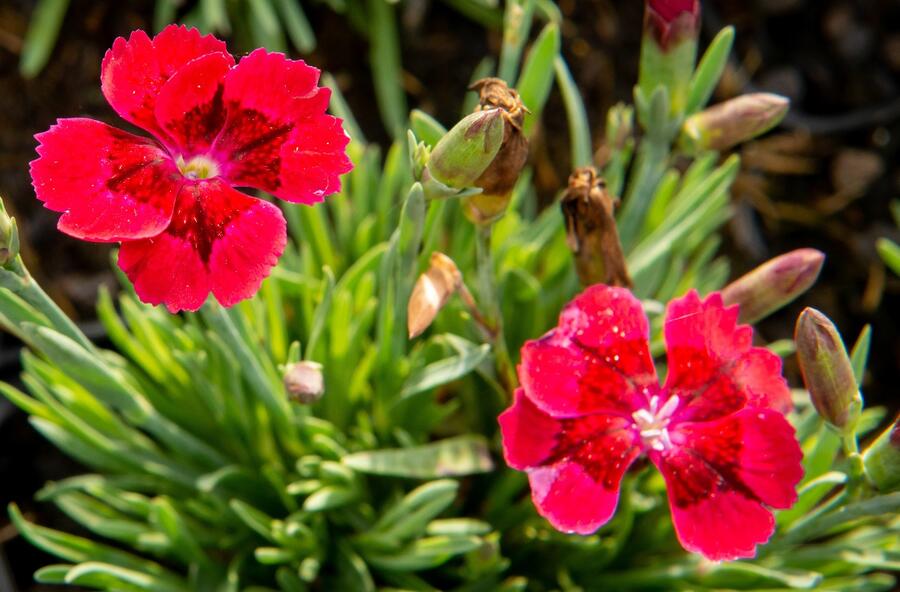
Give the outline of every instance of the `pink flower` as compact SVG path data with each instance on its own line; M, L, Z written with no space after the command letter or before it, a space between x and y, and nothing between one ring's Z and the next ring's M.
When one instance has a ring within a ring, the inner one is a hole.
M699 34L701 5L699 0L645 0L645 19L644 24L645 34L649 34L665 52L683 39L691 39L695 41Z
M783 416L791 407L790 392L781 374L781 361L773 352L751 345L752 328L737 324L738 307L725 307L718 292L703 300L693 291L669 304L664 325L668 362L665 384L660 387L648 347L649 325L638 300L626 289L596 285L585 290L562 311L558 326L541 338L524 345L515 402L499 417L506 461L512 468L527 471L536 508L557 530L590 534L610 519L616 507L622 475L637 458L644 454L660 469L666 482L675 529L683 547L715 561L754 556L756 545L768 541L774 529L774 517L768 508L789 508L796 500L795 486L802 477L801 452L792 428Z
M153 134L153 138L140 137L88 118L61 119L46 132L37 135L39 157L30 164L35 193L48 209L62 213L58 229L74 237L95 242L122 242L118 260L143 302L166 305L171 312L200 309L210 292L226 307L253 295L279 258L286 243L286 223L278 207L235 190L234 186L262 189L290 202L312 204L341 189L339 176L352 166L344 151L349 140L339 119L326 114L330 90L318 87L318 69L259 48L236 63L221 40L181 26L170 25L152 39L138 29L127 39L117 38L102 62L102 93L119 116Z

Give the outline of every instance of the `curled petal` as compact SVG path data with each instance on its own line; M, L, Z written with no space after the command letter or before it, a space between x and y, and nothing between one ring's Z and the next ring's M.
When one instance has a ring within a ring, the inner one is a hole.
M785 413L791 409L790 391L781 373L781 359L766 349L752 346L752 330L749 326L737 324L738 307L724 307L720 293L714 293L702 301L694 290L683 297L672 301L667 308L664 332L666 341L669 372L664 389L680 398L682 405L676 418L680 421L706 421L725 416L747 406L769 408Z
M225 44L211 35L201 35L198 30L170 24L151 40L142 30L135 30L128 39L120 37L115 40L111 49L106 52L101 69L101 85L104 96L116 112L125 119L163 138L162 134L154 114L157 97L164 83L182 67L193 59L212 53L222 53L232 65L234 60L227 53Z
M280 210L270 203L249 197L231 188L220 180L187 183L179 194L175 212L171 225L157 237L123 243L119 256L119 264L134 284L135 290L142 301L153 304L164 303L171 312L199 309L211 291L222 306L230 306L253 295L279 258L286 243L286 225Z
M680 541L687 550L700 553L712 560L728 560L755 556L756 545L767 542L774 529L774 519L768 507L789 508L797 499L795 488L803 474L801 463L802 454L791 426L778 411L748 408L714 422L691 423L678 426L672 435L674 446L662 452L650 451L650 458L660 469L666 481L673 521Z
M648 346L648 323L640 303L626 289L595 285L587 289L573 300L561 313L559 327L539 340L529 342L522 348L522 361L519 371L520 381L533 402L551 415L561 417L603 412L628 415L659 389Z
M224 124L225 114L222 96L225 76L233 63L232 57L222 53L212 53L195 59L181 67L161 88L155 104L155 117L158 124L166 133L177 153L189 157L208 150Z
M288 201L311 204L322 201L325 196L340 189L339 176L350 170L351 164L344 151L349 140L338 119L325 114L331 91L317 86L319 71L300 60L290 60L281 54L258 49L240 61L226 76L224 91L226 121L214 147L216 158L222 163L224 176L235 185L260 188Z
M58 226L61 231L77 238L95 241L114 241L144 238L157 235L168 226L182 179L175 165L162 148L155 143L91 119L76 118L60 120L46 132L37 135L39 158L30 163L31 174L36 194L48 209L62 213Z

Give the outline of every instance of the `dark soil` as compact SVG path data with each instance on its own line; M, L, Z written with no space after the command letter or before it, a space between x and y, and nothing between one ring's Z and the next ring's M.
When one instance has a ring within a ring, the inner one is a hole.
M790 117L771 137L744 150L745 170L735 188L736 217L729 227L726 247L737 274L779 253L807 245L822 250L829 256L817 287L758 327L767 340L790 337L797 314L805 306L814 306L832 317L850 342L867 322L873 326L872 356L864 387L868 402L899 408L892 385L900 360L897 320L900 280L883 267L873 247L878 236L889 236L900 243L900 233L890 216L889 203L900 195L900 30L888 24L900 22L900 5L894 0L855 2L848 0L706 0L703 37L706 42L725 22L737 26L736 56L717 99L761 88L790 96L794 105ZM113 283L108 248L68 238L55 230L57 215L44 210L32 195L27 164L35 156L33 135L48 128L59 117L88 116L113 122L117 119L99 92L99 65L113 38L149 25L154 3L149 0L121 3L72 0L51 64L34 80L24 81L17 72L18 54L34 1L6 0L0 4L0 193L20 224L26 261L40 282L65 309L90 328L97 286ZM404 5L403 52L410 103L451 124L458 116L462 93L475 66L487 54L497 55L500 39L439 2L409 0ZM589 110L595 140L601 139L605 110L619 100L628 100L636 74L642 6L640 2L566 1L558 3L565 17L563 49ZM14 501L41 523L69 527L47 504L34 504L31 496L43 483L80 470L33 431L23 416L0 401L0 505ZM365 39L325 6L304 2L319 39L319 49L307 60L336 76L368 138L386 141L373 98ZM559 97L553 93L541 137L533 149L539 188L549 201L568 176L566 124ZM17 538L0 517L0 590L7 591L1 557L5 554L19 590L38 590L30 574L51 560ZM0 379L13 380L17 373L17 343L0 334ZM416 18L415 9L425 4L425 19Z

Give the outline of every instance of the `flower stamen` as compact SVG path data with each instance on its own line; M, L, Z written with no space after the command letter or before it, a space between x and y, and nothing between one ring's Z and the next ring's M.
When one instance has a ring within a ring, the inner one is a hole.
M660 399L659 395L653 395L648 403L648 407L634 412L632 416L639 431L644 444L653 450L660 451L668 449L672 444L667 428L672 416L680 403L678 396L671 396L660 408Z
M184 156L179 156L176 161L179 170L187 179L206 179L218 176L219 172L216 162L209 158L204 156L196 156L185 162Z

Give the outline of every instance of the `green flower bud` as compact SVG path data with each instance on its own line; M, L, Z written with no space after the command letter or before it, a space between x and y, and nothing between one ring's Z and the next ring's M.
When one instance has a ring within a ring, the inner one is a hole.
M807 308L799 316L795 330L795 339L798 359L802 375L813 404L820 416L833 426L847 433L853 432L862 407L862 399L847 351L837 329L827 317L815 309Z
M491 109L474 113L464 118L442 137L432 151L423 176L423 184L427 187L429 182L436 181L449 188L462 189L473 186L475 182L489 166L496 156L503 142L504 134L504 125L501 109Z
M786 114L790 104L788 99L779 95L768 93L753 93L740 96L718 104L691 116L683 123L680 144L689 152L708 150L722 151L754 138L768 131L780 123Z
M0 267L4 266L11 260L18 256L19 250L19 244L18 233L15 220L8 215L3 204L2 198L0 200Z
M727 305L737 304L740 308L739 322L752 324L784 306L809 289L816 280L824 263L825 255L816 249L805 248L795 250L771 259L728 285L722 291L723 302Z
M302 404L311 404L317 402L324 395L324 384L321 364L309 361L303 361L288 365L284 377L284 383L285 389L292 400Z
M894 421L863 453L863 463L868 476L878 489L885 492L900 489L900 415Z

